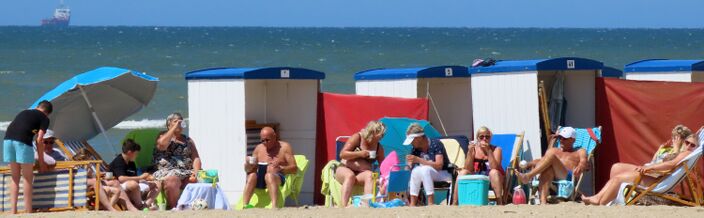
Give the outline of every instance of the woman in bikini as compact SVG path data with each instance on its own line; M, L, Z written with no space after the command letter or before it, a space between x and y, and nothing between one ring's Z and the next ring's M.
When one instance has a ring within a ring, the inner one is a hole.
M372 194L373 183L372 174L372 164L375 159L380 163L383 162L384 155L384 151L379 142L384 135L386 130L384 124L378 121L371 121L360 132L353 134L345 144L340 153L342 165L338 167L335 173L336 180L342 184L342 188L341 197L342 201L341 207L347 207L354 185L364 185L364 194Z
M475 141L470 143L466 157L464 169L460 170L458 173L459 176L466 175L484 175L489 177L491 187L497 197L497 204L502 205L503 203L503 183L505 174L501 165L502 157L502 148L489 144L493 135L489 128L482 126L477 131ZM455 186L453 196L453 204L457 204L457 189ZM456 187L457 182L455 182Z

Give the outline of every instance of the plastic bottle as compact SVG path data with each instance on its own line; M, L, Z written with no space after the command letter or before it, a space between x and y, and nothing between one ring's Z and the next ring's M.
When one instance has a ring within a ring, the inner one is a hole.
M522 204L526 204L526 197L525 193L521 187L522 186L517 186L514 188L513 199L513 204L517 204L515 205Z

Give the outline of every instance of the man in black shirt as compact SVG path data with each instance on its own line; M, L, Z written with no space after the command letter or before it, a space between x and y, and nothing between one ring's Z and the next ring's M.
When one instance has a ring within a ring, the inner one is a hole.
M37 150L44 150L44 145L43 138L45 133L49 126L49 120L48 115L52 112L53 108L52 104L47 101L41 101L35 109L24 110L18 114L8 127L5 136L3 143L3 161L10 164L12 180L10 188L11 204L11 210L12 214L17 214L17 204L20 175L24 178L23 186L24 186L24 204L27 214L32 212L32 194L33 189L32 184L33 179L34 151L32 144L35 140L38 147ZM43 159L43 155L39 155L39 172L47 172L47 167Z
M154 181L154 177L145 172L138 176L138 171L134 161L141 149L140 145L136 143L131 139L127 139L123 144L122 153L117 155L113 161L109 165L114 176L121 184L122 189L128 194L130 199L135 206L139 208L143 208L146 206L152 205L158 193L158 189ZM148 192L146 205L142 204L142 192Z

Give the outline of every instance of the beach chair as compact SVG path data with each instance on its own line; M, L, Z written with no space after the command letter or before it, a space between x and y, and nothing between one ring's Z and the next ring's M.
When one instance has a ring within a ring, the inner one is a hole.
M398 171L394 171L389 173L389 177L388 182L385 199L387 202L397 198L402 199L407 202L407 194L409 190L409 184L411 173L409 170L400 170Z
M150 171L153 166L153 156L154 150L156 146L156 141L159 135L162 130L153 128L147 129L138 129L128 132L122 142L128 139L131 139L140 145L141 149L136 158L135 163L138 169L140 169L145 172Z
M449 136L440 138L439 138L446 152L445 157L450 163L446 163L448 167L448 170L452 176L451 181L440 181L434 182L435 191L445 191L445 195L441 195L435 194L435 202L425 202L428 203L439 204L445 199L447 205L452 204L452 199L454 188L454 180L456 182L458 170L462 169L464 166L466 158L466 153L469 143L469 139L465 136ZM425 193L423 190L421 193Z
M502 150L502 166L505 173L504 186L504 192L502 196L490 195L490 200L500 197L504 198L502 199L505 204L511 195L511 188L517 184L514 169L519 169L519 163L522 159L522 147L524 139L524 131L517 134L493 134L490 144L500 147Z
M86 153L88 160L96 161L100 162L99 166L100 168L100 172L109 172L109 166L107 163L95 150L87 141L64 141L57 139L55 143L63 152L69 160L74 160L75 156L79 154L83 149ZM94 172L99 172L95 169L93 169Z
M590 164L589 170L594 169L594 165L593 161L594 157L594 151L601 142L601 126L597 127L591 128L575 128L576 132L576 139L574 143L574 149L585 149L587 154L587 159L589 166ZM579 175L572 175L572 177L565 180L559 180L553 183L558 184L567 182L571 182L573 186L573 190L571 190L571 195L564 200L574 200L577 195L583 180L584 171ZM559 147L559 140L557 140L554 147ZM591 185L595 184L594 177L592 177ZM561 128L563 127L558 127L558 132Z
M276 205L277 209L283 207L285 200L290 197L295 203L297 205L299 204L298 197L301 191L304 181L304 177L309 165L309 161L304 155L294 155L295 160L298 168L298 172L294 174L286 174L285 177L286 182L280 187L279 200L279 205ZM266 189L255 189L254 193L250 200L249 204L257 208L273 208L272 202ZM238 202L235 207L236 210L241 210L245 208L243 196Z
M640 184L644 174L640 174L632 184L624 183L622 186L626 191L625 197L620 191L616 203L624 203L627 205L633 205L646 196L652 196L668 200L685 205L692 206L702 206L704 202L702 200L702 191L701 182L696 171L698 161L702 158L702 154L704 147L700 144L704 143L704 131L699 134L699 145L695 150L682 160L678 164L674 169L667 171L657 173L662 175L652 184L648 186L634 185L635 184ZM686 180L686 186L692 198L679 194L674 195L667 194L675 189L675 187ZM649 174L654 172L645 172ZM618 198L624 198L619 200Z
M87 210L91 207L89 198L95 199L94 204L99 206L99 192L100 186L98 182L93 190L88 190L87 179L88 181L88 169L101 163L98 161L59 161L56 166L52 171L44 173L35 173L33 181L33 202L32 206L34 210L43 211ZM2 167L0 170L0 211L11 211L10 192L11 176L9 167ZM23 178L21 178L17 206L18 211L23 211L24 207ZM100 208L93 205L92 207L96 210Z
M346 142L351 136L340 136L335 139L336 151L336 159L328 162L323 169L321 177L323 184L321 187L321 192L325 197L325 206L329 207L333 207L336 205L341 205L342 202L340 198L341 194L341 185L335 178L335 174L337 167L341 166L340 159L340 152L344 146ZM355 186L352 192L352 196L357 195L363 194L363 186Z

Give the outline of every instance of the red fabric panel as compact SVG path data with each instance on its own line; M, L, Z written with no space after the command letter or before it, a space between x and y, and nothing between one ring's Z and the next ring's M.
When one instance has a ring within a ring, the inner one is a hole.
M704 83L656 82L598 78L596 82L597 123L603 127L602 137L603 143L595 150L596 178L596 186L598 191L608 181L611 167L614 163L621 162L639 165L649 162L659 145L670 139L672 128L678 124L684 124L695 132L704 124Z
M428 99L415 99L383 97L366 96L326 93L320 93L318 100L317 135L316 150L315 177L315 204L324 204L324 198L319 192L322 182L320 179L322 167L330 160L335 159L335 138L339 136L348 136L360 130L371 120L377 120L384 117L405 117L417 119L427 120L428 114Z

